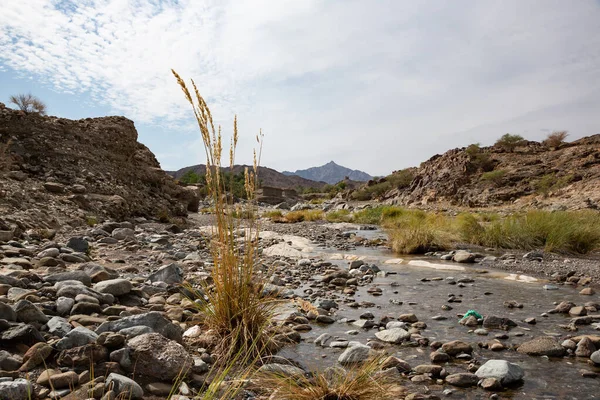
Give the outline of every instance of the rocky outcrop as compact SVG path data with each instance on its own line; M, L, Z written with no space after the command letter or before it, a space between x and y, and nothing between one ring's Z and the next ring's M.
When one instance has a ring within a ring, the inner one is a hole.
M386 192L382 197L388 203L409 206L453 206L472 207L513 206L531 208L579 209L600 207L600 135L594 135L555 147L550 147L541 143L530 141L524 141L511 151L500 146L461 148L451 150L441 155L436 155L424 162L417 168L411 169L414 177L410 185L404 188L395 188ZM381 183L372 180L371 185Z
M0 212L4 220L0 225L1 231L17 227L22 229L42 227L56 227L65 224L79 224L87 218L103 219L112 218L120 220L138 216L155 218L160 215L175 216L185 216L188 209L192 210L197 207L197 196L194 192L178 186L172 178L162 170L154 155L147 147L137 141L137 133L133 121L123 117L90 118L75 120L25 113L7 108L0 102L0 160L3 168L0 172Z

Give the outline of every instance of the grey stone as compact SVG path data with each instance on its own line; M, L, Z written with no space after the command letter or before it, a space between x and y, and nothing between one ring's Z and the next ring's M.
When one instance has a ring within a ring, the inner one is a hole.
M68 323L68 321L64 318L56 316L49 319L47 324L48 328L48 332L54 335L62 338L74 328Z
M341 364L352 364L364 362L368 359L371 349L370 347L362 344L357 344L349 347L339 356L338 361Z
M140 325L142 326L135 326L123 329L118 332L118 333L124 335L127 339L131 338L144 334L150 333L154 333L154 331L151 327Z
M78 281L82 283L86 286L91 286L91 279L89 275L82 271L68 271L62 273L52 274L45 277L44 281L51 283L54 283L64 281Z
M410 339L410 334L405 330L401 328L391 328L393 329L388 329L380 331L375 333L375 335L378 339L388 343L400 344L403 341Z
M4 350L0 350L0 370L9 371L14 371L20 368L22 364L22 360L14 356L10 353Z
M258 370L258 372L268 373L275 374L279 376L292 377L300 377L305 375L305 371L295 366L291 365L280 364L272 363L268 363L270 364L265 364L261 366Z
M593 363L600 365L600 350L598 350L591 354L590 358Z
M477 370L475 374L479 379L492 378L498 379L502 385L506 386L521 381L525 374L523 370L519 365L503 360L489 360Z
M454 254L453 259L455 262L462 263L473 263L475 260L475 256L474 254L467 251L461 250L459 250Z
M60 253L59 249L55 248L50 248L43 250L37 254L37 258L41 259L45 257L49 257L54 258L58 257Z
M314 303L315 307L320 308L327 310L329 310L333 308L339 308L338 304L333 300L327 299L319 299Z
M162 335L157 333L148 333L130 339L127 343L127 347L129 351L129 356L135 366L135 372L140 375L155 378L162 380L169 381L181 374L185 374L193 366L193 360L183 346L176 342L168 339Z
M151 312L125 317L115 321L108 321L101 324L96 330L98 334L108 331L117 332L123 329L142 325L150 327L156 332L172 340L180 342L182 338L182 329L163 316L160 312L153 311Z
M4 382L0 382L0 394L2 395L2 399L13 400L27 400L31 399L31 394L33 393L33 389L32 385L28 380L24 379L17 379L13 381Z
M135 233L132 229L128 228L118 228L113 230L111 234L113 238L120 240L128 239L132 239L135 238Z
M68 315L70 312L75 302L75 300L71 298L67 297L59 297L56 301L56 310L59 315Z
M149 280L152 282L156 282L160 281L164 282L168 284L175 284L183 282L183 270L177 263L173 263L160 268L149 276Z
M71 237L67 242L66 246L69 248L73 249L74 251L82 253L86 253L89 249L89 242L81 237Z
M105 386L105 390L113 390L116 395L124 398L139 399L143 398L143 390L140 385L131 379L122 375L114 373L110 373L106 379Z
M38 308L34 304L27 300L19 300L13 307L17 317L17 321L26 323L30 323L34 322L43 324L48 322L49 318Z
M28 346L31 346L39 342L45 342L44 338L38 330L33 326L29 324L22 324L15 326L13 326L4 331L0 334L0 338L3 342L3 344L11 345L20 344L24 344Z
M11 306L0 301L0 319L2 319L8 321L16 321L17 317L17 315Z
M477 385L479 378L475 374L469 373L458 373L456 374L448 375L445 379L448 384L458 387L469 387Z
M114 279L102 281L97 283L93 286L94 290L95 290L101 293L106 293L111 294L114 296L119 296L124 295L128 293L132 290L132 285L130 281L126 279Z
M63 285L57 292L57 296L62 297L62 296L67 297L74 298L78 295L83 294L91 296L97 298L101 303L108 304L114 304L114 296L110 294L106 293L100 293L94 290L82 285Z
M537 356L560 357L564 356L566 352L565 348L560 345L554 338L547 336L543 336L534 339L523 343L517 349L518 353L526 354L532 356Z
M83 346L87 344L94 343L98 337L98 334L91 330L82 326L78 326L70 331L59 341L55 345L56 350L64 350L73 348Z

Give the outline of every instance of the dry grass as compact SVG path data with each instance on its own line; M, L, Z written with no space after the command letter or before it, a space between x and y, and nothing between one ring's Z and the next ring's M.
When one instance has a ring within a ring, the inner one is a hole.
M259 227L256 209L255 194L257 183L257 174L262 144L262 134L256 135L259 151L254 153L254 163L251 169L246 168L244 176L244 187L249 199L244 213L251 218L242 220L234 217L242 212L233 205L233 194L226 191L226 187L234 182L226 182L221 169L222 144L221 127L215 128L210 110L193 81L191 81L194 96L177 73L172 71L186 98L192 107L203 141L206 157L206 178L208 193L214 205L214 229L212 233L211 250L213 265L211 272L213 284L203 288L207 300L199 305L203 318L203 325L215 335L217 344L214 351L221 365L229 365L234 361L259 359L263 353L269 351L272 335L267 331L277 304L274 299L266 297L262 294L263 282L257 279L254 266L258 264L258 247ZM229 150L230 173L228 177L234 177L233 169L238 138L237 117L233 124L233 133ZM243 244L238 242L235 232L244 231Z
M390 244L392 248L396 253L405 254L415 254L448 249L457 238L451 219L441 214L433 213L429 213L419 210L404 210L394 216L384 220L383 226L387 229L390 239Z
M10 102L14 104L22 111L26 113L36 113L42 115L46 115L46 104L44 103L38 98L30 93L26 94L10 95Z
M322 210L300 210L298 211L293 211L289 212L284 215L284 222L293 223L301 222L306 221L313 221L320 220L324 219L324 214Z
M560 145L564 143L565 140L568 135L568 131L557 131L550 133L547 137L542 143L547 146L553 148L559 147Z
M328 369L321 373L315 373L308 377L304 376L300 377L296 376L292 377L281 376L274 374L260 376L259 380L264 387L273 391L276 399L281 400L387 400L397 399L404 391L401 385L384 374L379 373L382 358L378 357L357 367L345 369L338 367Z

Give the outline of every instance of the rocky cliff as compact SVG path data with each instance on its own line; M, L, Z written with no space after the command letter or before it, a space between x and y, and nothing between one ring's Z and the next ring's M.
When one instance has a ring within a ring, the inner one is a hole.
M512 150L499 146L462 148L450 150L442 155L436 155L412 171L414 177L410 185L404 188L395 188L383 194L383 199L390 203L415 206L442 205L473 207L505 206L578 209L600 207L600 135L594 135L555 147L550 147L539 142L525 141Z
M177 185L172 178L163 171L155 157L147 147L137 141L137 133L133 121L123 117L90 118L75 120L25 113L7 108L0 102L0 230L11 228L57 227L66 224L78 224L86 220L111 218L120 220L138 216L155 217L162 215L181 216L186 214L186 210L197 208L197 199L194 193Z

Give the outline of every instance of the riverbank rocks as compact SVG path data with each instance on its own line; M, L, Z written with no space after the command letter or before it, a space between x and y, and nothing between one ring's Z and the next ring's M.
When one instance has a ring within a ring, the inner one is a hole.
M124 317L115 321L108 321L101 324L95 331L95 332L99 334L110 331L117 332L123 329L139 326L145 326L151 328L153 331L162 335L169 339L181 342L183 331L180 327L172 323L159 312L155 311L150 312L126 317Z
M28 380L24 379L17 379L13 381L8 381L0 382L0 393L2 400L30 400L33 389L32 384Z
M442 344L442 351L447 354L451 356L455 356L463 353L467 354L471 354L473 349L469 344L461 341L453 341Z
M469 387L477 385L479 378L475 374L469 373L457 373L455 374L449 375L444 379L447 383L453 386L460 387Z
M150 275L148 279L152 282L164 282L168 284L177 284L183 282L183 270L177 263L173 263L162 267L155 272Z
M126 279L118 278L116 279L104 280L95 284L93 287L93 289L101 293L110 294L117 297L127 294L132 291L132 283Z
M391 329L387 329L380 331L376 332L375 335L378 339L384 342L396 344L402 343L400 342L410 339L410 333L405 330L401 328L393 328Z
M566 352L565 348L560 345L554 338L547 336L542 336L529 341L525 342L518 346L517 350L519 353L526 354L532 356L537 356L560 357L564 356Z
M184 375L190 370L193 364L193 359L188 353L182 345L157 333L147 333L135 337L129 340L126 347L131 363L137 374L165 381L169 381L181 374Z
M476 258L475 254L469 252L464 250L458 250L452 257L453 261L457 262L458 263L474 263Z
M348 346L345 351L339 356L338 361L341 364L352 364L361 363L367 360L371 351L371 347L358 343L354 343L350 342L353 344Z
M119 398L130 399L139 399L143 398L144 392L140 385L133 380L125 376L115 373L110 373L106 379L105 385L105 389L108 391L112 390L114 392L115 396L119 396Z
M523 370L519 365L503 360L489 360L484 364L478 368L475 374L479 379L493 378L497 379L504 387L521 381L525 375Z

